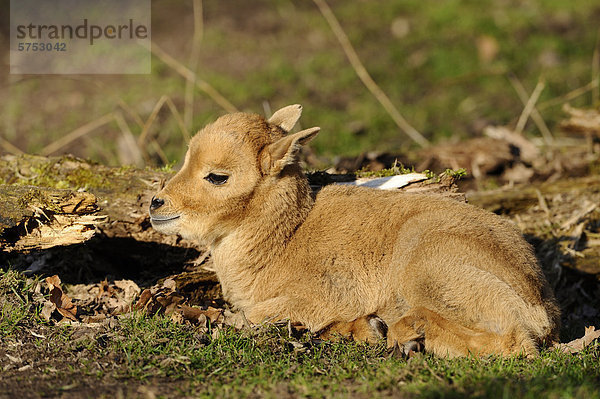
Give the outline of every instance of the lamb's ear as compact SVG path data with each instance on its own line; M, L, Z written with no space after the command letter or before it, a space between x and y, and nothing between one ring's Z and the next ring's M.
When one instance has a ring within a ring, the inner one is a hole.
M274 113L268 121L270 123L281 127L284 131L289 132L294 127L301 115L302 111L302 106L298 104L293 104L280 109Z
M264 149L261 158L261 166L263 173L271 175L279 174L285 166L289 165L297 161L297 156L302 146L311 141L317 134L320 130L320 127L314 127L296 133L288 135L269 145Z

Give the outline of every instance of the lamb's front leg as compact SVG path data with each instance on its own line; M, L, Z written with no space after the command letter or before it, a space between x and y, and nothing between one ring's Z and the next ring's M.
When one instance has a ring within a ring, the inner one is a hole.
M266 320L273 321L288 319L294 322L300 322L314 332L318 332L321 338L332 339L339 335L359 341L374 343L387 336L387 325L377 315L370 315L362 316L350 321L339 321L339 314L332 309L319 306L315 306L313 302L299 298L285 297L276 297L255 304L246 310L246 316L252 323L259 323Z
M315 306L314 301L312 301L297 297L285 296L279 296L251 304L244 309L247 319L251 322L256 324L266 321L276 321L288 319L294 322L299 322L303 324L312 331L319 331L335 321L330 309L319 306Z
M356 341L362 341L370 343L377 343L382 339L386 338L388 329L387 325L382 319L375 315L367 315L348 322L334 322L328 326L319 333L319 336L326 339L334 339L339 336L350 338Z

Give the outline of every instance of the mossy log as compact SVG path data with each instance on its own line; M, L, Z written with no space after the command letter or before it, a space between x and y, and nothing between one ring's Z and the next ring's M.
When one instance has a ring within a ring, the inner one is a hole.
M150 228L147 216L147 206L153 192L157 190L162 180L168 178L169 173L152 170L141 170L130 168L112 168L71 157L4 156L0 160L0 220L0 242L4 251L47 248L51 243L40 244L38 248L31 242L26 247L19 245L19 241L31 235L43 226L51 225L55 231L49 230L44 238L50 240L52 235L58 238L69 224L80 223L88 227L80 229L82 233L92 231L84 237L77 237L75 233L69 235L73 243L81 242L98 234L108 237L133 238L138 241L153 242L175 245L193 246L193 243L182 243L180 239L159 234ZM69 245L69 238L62 237L55 245Z

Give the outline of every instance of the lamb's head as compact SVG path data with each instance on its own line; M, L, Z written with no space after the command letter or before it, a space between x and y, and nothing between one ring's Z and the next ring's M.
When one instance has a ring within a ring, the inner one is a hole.
M297 155L301 147L315 137L320 128L312 128L293 134L288 134L300 117L302 109L301 105L292 105L275 112L269 120L254 114L236 113L223 116L197 133L191 141L181 169L152 200L150 210L152 224L155 229L168 234L177 234L209 245L232 231L245 216L247 206L256 194L258 185L275 184L284 173L297 165Z

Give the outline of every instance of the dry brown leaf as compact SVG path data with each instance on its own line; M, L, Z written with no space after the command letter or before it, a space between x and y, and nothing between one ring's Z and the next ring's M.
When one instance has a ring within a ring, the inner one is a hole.
M104 295L108 295L112 294L112 290L107 280L105 279L102 281L101 281L98 288L99 288L98 292L96 296L98 298L99 298Z
M177 288L175 280L168 278L163 283L163 288L169 290L173 291Z
M560 350L565 353L577 353L579 352L592 343L596 339L600 338L600 330L596 330L594 326L589 326L585 328L585 332L583 337L574 340L568 343L560 344L556 345Z
M122 291L124 299L131 304L135 298L139 295L141 290L138 285L134 282L130 280L115 280L114 283L115 286Z
M201 309L196 307L192 307L185 305L180 305L178 309L183 315L184 319L202 324L205 324L207 320L214 324L220 322L224 322L224 310L219 308L215 308L210 306L206 309Z
M152 298L152 294L150 289L144 289L144 290L140 295L140 297L137 302L134 306L136 309L140 310L144 308Z
M49 322L51 318L52 313L56 310L56 305L50 301L46 301L43 303L43 307L41 311L41 315L46 322Z
M82 316L82 321L85 323L96 323L103 322L107 318L106 314L95 314L97 315L86 316Z
M236 329L241 329L245 327L249 327L250 325L248 321L242 312L233 312L229 310L225 310L223 314L224 318L224 324L234 327Z
M161 284L152 287L143 291L134 307L139 310L144 310L150 314L154 314L160 312L166 315L170 316L171 320L178 323L190 322L197 325L201 328L207 329L210 325L213 331L221 329L225 326L230 326L239 329L249 326L242 313L230 311L220 307L211 306L207 304L203 307L189 306L184 295L177 291L176 281L168 279Z
M181 305L180 307L181 313L184 319L201 324L205 324L207 319L207 318L203 310L199 308L186 305Z
M213 323L217 322L223 315L223 309L219 309L209 306L204 312L204 313L209 320Z
M50 296L49 300L56 306L56 310L64 317L74 321L78 320L77 319L77 306L73 304L70 298L62 291L60 278L56 275L46 278L46 282L50 289Z
M131 311L132 305L140 290L136 283L130 280L119 280L112 282L105 280L97 284L79 284L69 287L67 294L77 303L81 313L87 316L85 320L101 315L107 316L123 314Z

